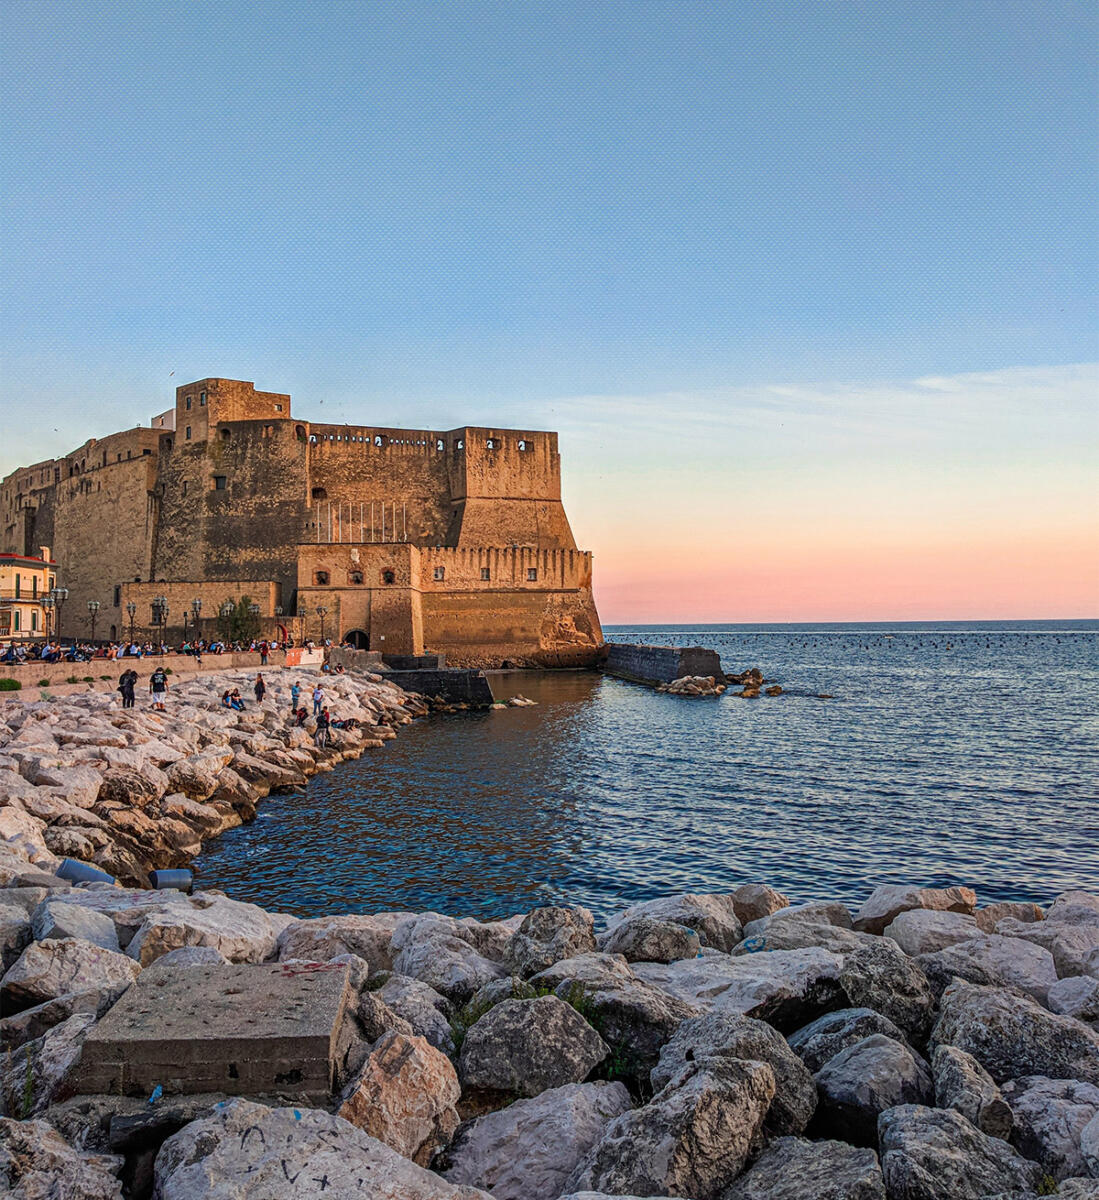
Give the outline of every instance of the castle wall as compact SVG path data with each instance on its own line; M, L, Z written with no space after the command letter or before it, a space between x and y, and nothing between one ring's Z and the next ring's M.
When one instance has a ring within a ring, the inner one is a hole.
M453 449L449 448L446 435L427 431L392 430L373 427L303 424L308 440L308 498L311 509L306 539L362 541L375 537L382 541L382 514L385 509L386 536L393 541L395 519L397 537L420 545L445 543L453 509L450 494Z
M248 421L214 425L211 438L200 443L180 441L178 434L162 436L159 478L159 516L155 558L155 578L161 580L267 578L279 585L288 600L296 583L295 546L301 539L305 522L306 443L297 435L292 421Z
M168 600L169 608L166 630L173 636L182 636L186 612L188 633L195 637L192 606L194 599L202 600L200 627L202 635L210 639L218 633L218 616L221 605L230 599L234 604L245 597L259 606L261 619L272 618L283 622L289 630L293 623L289 615L276 616L275 609L283 604L280 586L269 580L239 579L214 581L196 580L168 582L160 581L123 584L121 588L121 622L118 629L118 637L129 636L129 616L125 607L128 602L135 602L134 629L137 638L149 637L158 627L153 623L153 599L162 595ZM101 612L98 628L104 630Z
M58 583L70 590L62 617L62 634L89 637L88 600L98 600L101 606L97 618L97 636L107 636L112 625L122 630L121 596L117 605L115 590L128 581L149 579L155 518L156 457L140 455L87 469L59 482L55 496L55 537L53 553L59 564Z
M123 588L146 610L154 594L170 595L172 630L197 594L213 611L246 584L266 609L280 603L290 613L301 609L311 637L321 635L316 607L326 607L325 632L332 637L356 629L390 653L420 654L426 646L465 661L573 662L594 657L603 640L591 595L591 556L578 551L561 502L560 457L556 433L467 427L442 432L295 421L287 394L256 391L253 383L211 377L178 387L175 408L154 418L154 424L90 440L68 455L15 472L0 483L0 543L10 553L35 553L39 544L53 545L61 583L71 592L62 627L68 632L87 632L87 599L99 600L98 633L128 630Z

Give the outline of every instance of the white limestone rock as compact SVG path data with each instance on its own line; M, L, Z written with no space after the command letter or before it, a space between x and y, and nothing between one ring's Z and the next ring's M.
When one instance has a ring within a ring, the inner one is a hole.
M973 983L1018 988L1044 1004L1050 989L1058 977L1053 955L1042 947L1022 939L991 934L980 934L975 937L955 943L935 952L918 955L915 960L927 977L934 993L939 996L954 977Z
M11 1011L33 1006L71 992L105 990L114 993L116 1000L140 973L140 966L126 955L74 938L31 942L0 980L0 994Z
M778 1029L794 1029L842 1003L843 995L838 978L844 962L840 956L816 947L784 951L773 951L739 957L710 956L667 964L634 963L633 970L638 978L697 1008L739 1012L775 1025Z
M241 1098L218 1104L210 1116L190 1123L163 1144L155 1161L155 1193L157 1200L301 1200L321 1195L334 1197L362 1197L366 1200L493 1200L488 1193L475 1188L451 1185L440 1176L418 1166L339 1117L316 1109L270 1108Z
M886 885L876 888L855 914L853 929L874 934L882 934L888 925L901 913L914 910L931 910L970 914L976 910L977 899L974 891L967 887L954 887L939 889L914 887L909 885Z
M633 905L610 919L605 930L609 934L622 922L641 915L686 926L697 933L702 945L726 952L731 951L742 939L742 925L737 913L739 893L723 894L703 894L688 893L658 898ZM765 907L774 900L785 899L767 889L748 892L740 888L743 896L739 903L743 912L750 906Z
M400 912L385 912L377 914L345 914L294 921L283 930L279 937L279 960L294 959L323 962L344 953L353 953L366 960L373 972L393 969L392 937L398 926L409 918L409 914Z
M32 921L33 937L39 941L76 938L115 952L120 950L117 933L113 921L107 916L84 906L67 903L63 896L56 898L47 898L35 911Z
M974 917L966 913L929 909L912 909L901 913L884 929L884 936L895 941L906 954L913 957L942 950L947 946L974 938L980 932Z
M450 1183L482 1187L499 1200L556 1200L581 1162L599 1140L610 1121L632 1109L629 1094L621 1083L600 1082L560 1086L462 1124L439 1167Z
M147 913L126 948L127 954L145 966L172 950L187 946L213 946L231 962L258 963L274 956L281 925L258 906L232 900L220 894L201 892L189 897L178 894L164 906Z
M717 1200L740 1173L757 1141L775 1090L774 1076L769 1064L718 1057L692 1064L653 1097L650 1103L614 1119L569 1181L568 1188L605 1190L613 1194L634 1193L641 1195L680 1194L696 1200Z
M0 1109L4 1115L24 1119L40 1114L62 1093L80 1056L85 1035L97 1018L91 1013L78 1013L47 1030L42 1036L24 1043L6 1057L0 1069Z
M122 1191L118 1176L123 1160L119 1157L78 1152L46 1121L0 1118L0 1192L11 1200L122 1200Z

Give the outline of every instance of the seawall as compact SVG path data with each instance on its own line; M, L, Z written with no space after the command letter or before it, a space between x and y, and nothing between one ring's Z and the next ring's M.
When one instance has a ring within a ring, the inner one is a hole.
M700 647L675 647L617 643L607 643L607 656L604 669L607 673L631 681L651 685L666 684L686 676L712 676L719 682L725 681L718 652Z

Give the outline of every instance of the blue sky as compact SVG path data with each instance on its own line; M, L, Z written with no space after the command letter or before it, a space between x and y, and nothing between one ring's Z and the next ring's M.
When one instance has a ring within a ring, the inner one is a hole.
M705 461L737 461L736 415L745 389L808 387L832 396L935 376L1065 367L1099 358L1096 294L1096 7L1062 0L873 3L519 2L81 4L28 2L6 6L0 67L4 130L0 379L5 408L36 413L37 423L0 449L0 472L166 408L175 383L209 374L244 378L292 394L303 415L406 424L512 423L561 427L567 463L659 456L661 437L608 426L596 460L579 449L578 397L616 413L642 395L712 431ZM1083 413L1066 446L1095 432Z

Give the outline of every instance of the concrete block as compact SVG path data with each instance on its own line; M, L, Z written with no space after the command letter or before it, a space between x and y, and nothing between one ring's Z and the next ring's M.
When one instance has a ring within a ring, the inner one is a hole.
M86 1038L77 1080L78 1092L147 1095L159 1084L167 1095L213 1092L241 1095L287 1094L326 1098L335 1084L338 1033L350 998L347 964L212 964L141 976Z

